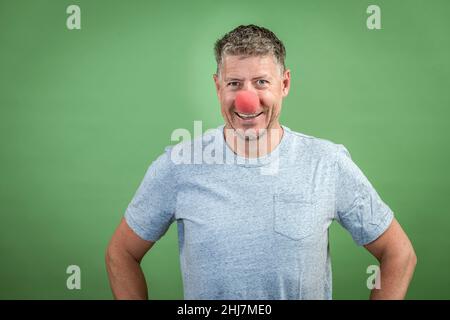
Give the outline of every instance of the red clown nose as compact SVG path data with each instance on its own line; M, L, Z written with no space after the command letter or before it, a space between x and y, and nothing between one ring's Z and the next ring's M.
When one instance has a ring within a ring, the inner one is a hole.
M259 97L254 92L250 91L239 91L236 96L235 99L235 103L236 111L240 113L252 114L257 112L259 105Z

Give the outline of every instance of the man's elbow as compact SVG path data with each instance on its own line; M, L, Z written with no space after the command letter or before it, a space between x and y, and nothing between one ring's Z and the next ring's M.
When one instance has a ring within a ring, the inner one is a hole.
M417 264L418 259L414 249L411 243L406 244L408 245L397 246L399 245L394 245L386 248L381 257L380 262L382 263L395 264L398 268L405 269L411 272L413 272Z
M119 244L112 242L108 246L105 253L105 261L107 268L111 268L115 266L126 264L135 263L140 264L141 261L129 253L128 250Z
M108 269L110 269L116 265L120 264L123 260L127 258L123 251L117 246L112 243L110 243L106 249L105 254L105 263Z
M104 260L105 258L105 263L108 269L109 269L111 265L115 259L116 258L114 258L116 254L115 255L114 248L110 245L108 245L107 249L106 247L105 255Z
M417 256L415 252L415 251L411 245L411 248L409 254L408 260L408 264L412 270L414 270L417 264Z
M397 251L394 255L390 255L390 260L397 264L398 268L400 268L404 270L409 274L412 276L413 273L417 264L417 256L413 247L411 246L407 249L403 248L403 250L401 251Z

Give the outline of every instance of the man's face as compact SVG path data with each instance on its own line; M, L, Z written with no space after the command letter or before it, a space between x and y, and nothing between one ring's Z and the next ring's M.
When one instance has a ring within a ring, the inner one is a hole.
M290 71L288 70L281 74L279 65L271 54L267 56L252 56L248 57L240 56L225 56L219 75L214 75L214 79L216 86L218 96L221 106L221 111L225 121L226 128L232 128L239 131L244 132L252 128L249 132L256 133L256 138L263 134L265 129L280 128L278 120L281 111L282 99L288 94L290 83ZM237 113L235 105L235 98L237 93L243 90L251 91L257 95L259 99L259 106L256 112L258 116L251 119L244 119Z

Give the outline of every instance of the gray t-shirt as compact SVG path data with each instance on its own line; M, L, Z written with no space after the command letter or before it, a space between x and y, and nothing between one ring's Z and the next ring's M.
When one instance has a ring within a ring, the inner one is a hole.
M251 161L235 154L223 140L223 125L189 142L184 142L166 148L165 152L150 165L142 182L124 214L128 224L142 239L156 241L164 235L172 222L177 220L179 252L185 299L332 299L331 263L328 242L328 228L334 219L347 229L358 246L370 243L381 235L391 223L393 214L358 167L353 163L347 150L343 145L295 132L285 126L281 142L271 154ZM190 157L194 163L180 163L178 156L186 152L186 147L192 147Z

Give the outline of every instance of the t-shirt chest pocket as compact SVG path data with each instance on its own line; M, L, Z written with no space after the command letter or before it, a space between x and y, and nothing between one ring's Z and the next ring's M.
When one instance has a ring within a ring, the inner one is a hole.
M274 212L273 210L274 218L274 231L293 240L300 240L309 236L313 233L313 228L316 216L315 213L315 203L311 194L311 193L306 192L304 193L284 193L274 194Z

